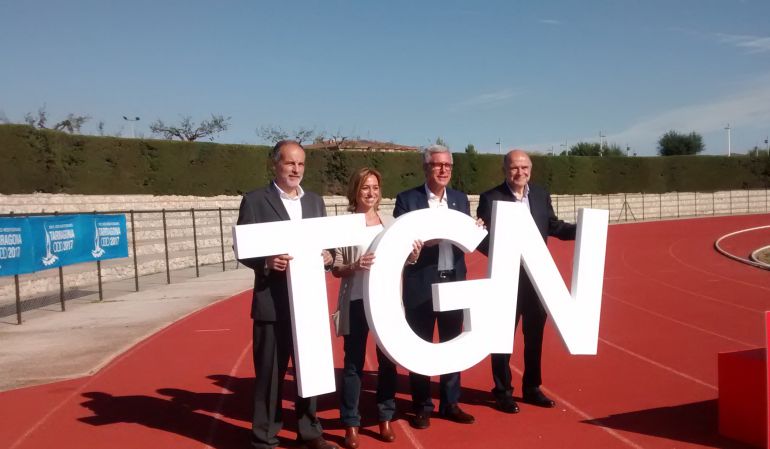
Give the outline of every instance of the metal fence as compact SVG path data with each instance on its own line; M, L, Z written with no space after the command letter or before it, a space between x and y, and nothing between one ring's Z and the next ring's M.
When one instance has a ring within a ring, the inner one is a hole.
M28 310L53 306L64 311L69 300L95 301L140 290L145 285L170 284L175 278L184 279L201 276L203 271L238 269L232 248L232 234L231 229L237 218L238 209L198 209L170 210L111 210L94 212L101 214L124 214L126 218L129 247L129 258L104 260L93 263L85 263L32 273L0 278L0 319L15 315L17 324L22 323L22 313ZM9 217L48 215L52 213L33 214L5 214L0 216Z
M645 221L721 215L736 215L768 212L769 189L761 190L740 190L713 192L671 192L662 194L628 193L605 195L554 195L552 199L555 212L561 218L575 223L578 209L583 208L599 208L608 210L611 222Z
M733 215L757 213L767 213L769 209L770 189L761 190L742 190L711 192L673 192L660 194L644 193L624 193L604 195L552 195L552 204L554 211L559 218L572 223L576 222L579 208L596 208L609 210L610 222L616 223L638 221L658 220L720 215ZM475 215L478 204L478 195L469 196L471 213ZM395 203L391 200L383 200L381 207L385 212L391 212ZM340 206L334 212L344 213L344 206Z
M129 257L75 265L21 275L0 277L0 320L10 320L15 314L15 323L22 324L22 313L39 307L65 311L69 301L101 301L153 286L162 285L216 271L224 271L239 268L232 249L232 227L237 219L238 210L234 208L93 211L100 214L125 214L129 241ZM706 193L678 192L662 194L552 195L553 209L559 217L567 221L574 222L581 207L609 209L611 222L670 219L701 216L761 213L768 213L768 189ZM348 213L346 203L327 204L327 215L339 215ZM383 200L381 207L384 214L392 213L394 200ZM470 196L471 210L474 214L478 204L478 196ZM52 213L38 214L4 214L0 216L52 215Z

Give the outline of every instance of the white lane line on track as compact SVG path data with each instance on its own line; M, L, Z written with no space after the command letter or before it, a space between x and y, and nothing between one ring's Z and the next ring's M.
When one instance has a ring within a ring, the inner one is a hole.
M682 265L687 267L693 270L719 278L725 281L742 284L754 288L758 288L766 291L770 291L770 288L759 285L752 283L747 282L737 279L728 277L715 272L708 271L696 266L690 264L678 258L673 252L673 246L679 242L675 242L669 245L668 251L669 255L676 261Z
M150 336L116 357L105 366L97 373L92 376L53 407L21 436L7 449L15 449L26 440L29 436L40 428L50 417L61 409L66 404L70 402L73 398L81 393L94 382L94 380L108 372L118 364L119 362L135 352L146 346L151 342L163 335L179 320L169 324L161 330ZM188 317L205 308L183 317L180 320ZM217 302L210 305L219 303Z
M584 420L599 424L599 428L628 446L635 449L644 449L643 446L637 444L622 435L616 430L606 426L601 423L601 419L595 418L553 391L553 390L541 386L541 389L549 396L554 397L559 404L563 404L584 419ZM523 371L516 367L512 366L512 368L518 375L523 377Z
M702 380L698 379L683 372L679 371L661 363L618 345L600 337L599 340L604 343L618 350L641 360L659 368L708 388L717 391L717 387Z
M58 404L54 407L32 426L9 447L9 449L15 449L29 437L34 432L43 425L48 418L60 409L73 398L77 395L81 393L90 382L88 381L68 395Z
M401 431L406 437L415 449L425 449L423 445L419 441L414 433L404 419L401 419L396 422L399 427ZM365 366L367 370L373 371L375 369L370 362L369 356L365 354Z
M213 417L214 419L207 435L205 449L215 449L212 445L219 423L223 416L222 410L223 410L225 402L229 397L230 395L225 393L228 391L233 391L231 387L232 379L234 379L239 367L240 367L246 357L247 354L251 352L252 343L250 341L244 348L229 372L229 380L224 386L220 388L220 398L217 403Z
M736 308L756 313L764 313L764 310L757 309L730 302L706 295L694 292L690 290L684 289L660 280L644 273L634 268L628 261L626 257L627 252L624 250L622 257L623 262L630 270L652 282L656 283L691 296L698 297L710 301Z
M221 328L219 329L198 329L194 331L196 332L226 332L232 330L228 328Z
M736 343L743 345L750 348L758 346L757 345L723 335L698 326L693 325L670 317L621 299L615 296L610 294L605 291L603 295L615 301L657 317L701 332L727 340Z

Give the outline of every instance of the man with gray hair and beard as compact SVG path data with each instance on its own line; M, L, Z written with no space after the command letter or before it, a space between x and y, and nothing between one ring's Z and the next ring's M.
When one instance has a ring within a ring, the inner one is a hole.
M287 268L292 257L287 254L245 259L239 261L254 270L255 277L251 313L253 321L253 356L256 379L251 440L254 449L267 449L276 447L279 443L277 435L282 427L282 387L289 359L294 357L294 351L287 279ZM301 219L326 216L323 198L314 193L304 191L300 185L305 171L305 152L300 143L290 140L277 142L272 151L274 179L268 186L244 194L240 207L237 225ZM322 429L316 414L316 397L305 398L297 396L295 400L295 409L297 420L297 439L309 449L338 449L337 445L327 442L322 436ZM325 249L322 254L325 266L330 267L333 261L333 255Z

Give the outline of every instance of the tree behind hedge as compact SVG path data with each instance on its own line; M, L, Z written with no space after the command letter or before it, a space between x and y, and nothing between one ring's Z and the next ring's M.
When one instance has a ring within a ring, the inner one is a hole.
M658 154L662 156L685 155L694 155L700 153L705 149L701 135L695 132L687 134L679 133L672 130L662 136L658 142Z

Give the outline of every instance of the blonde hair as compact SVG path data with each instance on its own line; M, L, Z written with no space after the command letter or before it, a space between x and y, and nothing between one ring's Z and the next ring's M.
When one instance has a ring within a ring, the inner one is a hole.
M349 202L348 211L355 212L358 205L358 193L366 179L370 176L374 176L377 180L378 185L381 187L382 176L376 169L365 167L358 170L351 175L348 185L347 194L347 198ZM381 198L380 196L374 206L375 211L378 210Z

